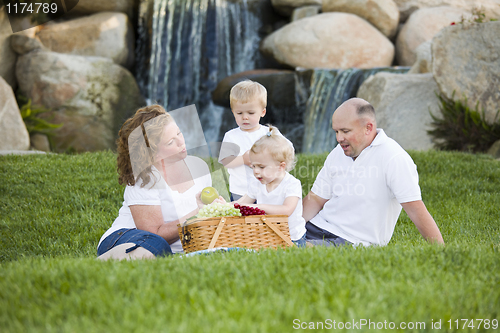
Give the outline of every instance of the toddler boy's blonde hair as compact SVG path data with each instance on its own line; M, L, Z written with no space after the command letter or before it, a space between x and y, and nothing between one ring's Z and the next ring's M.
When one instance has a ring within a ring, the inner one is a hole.
M254 100L258 100L261 104L263 109L267 107L267 91L265 87L259 83L250 80L246 80L240 82L233 86L230 92L230 104L232 109L235 103L246 103L250 102Z
M285 171L291 171L295 166L296 162L294 148L283 136L278 134L278 129L273 126L268 124L269 132L254 143L250 150L252 153L257 154L267 151L275 161L281 162L285 162L286 166Z

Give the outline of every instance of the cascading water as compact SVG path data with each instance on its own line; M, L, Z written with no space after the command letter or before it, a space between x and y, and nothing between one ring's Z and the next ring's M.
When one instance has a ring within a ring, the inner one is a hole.
M229 112L226 108L214 105L211 98L211 93L222 79L233 74L258 68L262 59L259 50L260 37L259 32L263 25L263 21L249 10L247 0L141 0L139 10L138 36L136 50L137 66L135 71L137 80L143 94L149 102L156 102L163 105L169 111L192 104L196 105L207 142L215 142L221 139L220 130L223 112ZM336 70L314 70L311 80L297 79L295 96L297 111L305 107L304 126L295 126L293 137L300 137L300 132L304 131L303 140L297 140L296 147L300 151L308 153L319 153L332 150L336 143L335 136L331 128L331 117L334 111L342 102L355 95L362 82L371 75L379 71L404 72L409 68L376 68L363 70L358 69ZM276 108L272 111L279 114L282 110Z
M224 108L213 105L210 95L220 80L235 73L255 68L259 55L258 51L260 39L258 32L263 23L249 11L246 0L234 2L224 0L143 0L140 5L139 32L137 76L138 83L148 102L156 102L171 110L192 104L196 104L207 141L216 141L219 136L219 129Z
M394 73L405 73L410 69L406 67L396 68L386 67L388 68L357 69L353 68L344 70L336 70L320 69L314 70L311 80L310 93L306 106L306 110L304 120L304 136L302 148L302 152L315 154L331 151L337 144L334 132L331 127L331 119L335 109L348 99L356 96L357 91L362 83L370 76L382 71L388 71Z

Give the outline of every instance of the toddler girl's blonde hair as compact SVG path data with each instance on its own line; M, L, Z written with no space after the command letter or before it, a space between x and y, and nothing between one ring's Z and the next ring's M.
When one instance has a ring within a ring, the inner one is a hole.
M262 104L262 108L266 108L267 104L267 91L265 87L259 83L250 80L246 80L238 83L231 88L230 95L230 104L232 109L235 103L247 103L253 100L257 100Z
M279 135L277 127L268 124L269 130L267 134L262 137L254 143L250 150L252 153L257 154L261 153L265 151L269 152L272 158L276 161L280 162L285 162L286 165L285 170L290 172L294 167L296 163L295 155L293 146L281 135Z

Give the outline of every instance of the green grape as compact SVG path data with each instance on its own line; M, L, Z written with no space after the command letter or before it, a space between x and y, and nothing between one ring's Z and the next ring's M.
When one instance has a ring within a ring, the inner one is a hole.
M221 203L213 203L204 206L199 210L198 215L200 217L211 217L234 216L241 216L240 210L235 208L232 204L228 203L223 204Z

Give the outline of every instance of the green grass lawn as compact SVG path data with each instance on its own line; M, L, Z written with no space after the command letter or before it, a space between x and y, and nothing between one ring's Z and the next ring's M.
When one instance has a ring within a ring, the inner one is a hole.
M114 154L110 152L64 155L0 156L0 332L288 332L308 330L331 331L351 327L358 331L406 327L405 331L465 332L470 331L493 332L499 330L500 310L500 162L484 155L429 151L425 152L410 152L418 168L423 199L439 226L447 244L444 248L426 243L403 211L400 217L393 238L387 247L358 247L267 250L256 253L239 252L190 257L176 256L149 261L120 262L95 260L98 240L117 215L123 199L123 188L117 184ZM306 195L327 155L315 156L300 156L294 173L302 181ZM432 327L440 323L441 329Z

